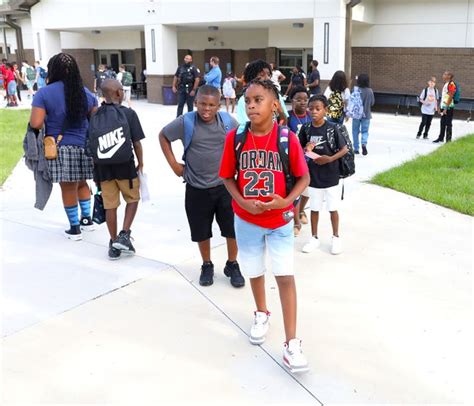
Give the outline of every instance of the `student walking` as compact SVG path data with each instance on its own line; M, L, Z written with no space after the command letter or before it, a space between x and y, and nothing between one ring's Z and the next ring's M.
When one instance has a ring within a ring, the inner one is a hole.
M292 69L292 73L290 78L290 82L285 93L285 97L291 94L292 88L296 87L297 86L302 86L306 88L307 84L307 81L306 76L304 72L300 66L296 66Z
M104 99L101 87L103 82L107 79L109 78L105 65L101 64L100 64L96 73L95 72L94 87L94 93L96 93L99 103L103 103Z
M330 122L337 124L344 124L345 110L348 104L350 97L350 91L348 87L348 83L347 78L344 72L339 70L335 72L324 93L324 95L328 101L328 110L327 117Z
M307 109L308 105L308 95L305 87L297 86L292 89L290 96L292 103L292 109L289 113L288 126L298 137L298 135L303 125L311 121L311 116ZM294 218L294 232L295 236L299 235L301 230L302 224L307 224L308 220L306 215L304 209L309 199L308 190L307 189L302 193L301 200L295 205Z
M226 104L226 111L229 112L229 108L232 104L232 108L231 112L234 113L236 96L235 89L237 83L236 80L233 75L232 72L228 72L224 80L222 88Z
M36 79L36 75L35 68L29 65L27 61L26 60L22 62L22 66L21 70L23 81L26 85L28 92L28 98L30 98L34 95L34 91L33 89Z
M279 92L281 92L281 82L285 81L286 77L274 64L270 64L271 69L272 73L271 79L274 84Z
M312 60L310 66L312 70L311 71L308 78L308 87L311 95L321 94L320 78L320 74L317 68L318 66L318 61L316 60Z
M438 100L439 98L438 91L435 86L436 86L436 77L432 77L427 83L428 86L423 89L419 97L419 99L421 106L422 119L416 137L418 140L423 133L423 139L428 139L428 135L432 120L435 113L438 109Z
M219 176L219 166L227 132L238 126L238 122L226 112L218 112L220 107L220 92L218 88L209 85L205 85L199 88L196 98L197 112L189 112L177 118L162 129L159 135L160 144L166 159L174 173L179 177L183 177L186 183L185 208L191 232L192 241L197 242L203 262L199 282L201 286L211 286L214 281L214 265L211 260L210 240L212 236L212 225L215 218L220 228L221 235L226 238L228 257L223 273L230 278L230 283L235 287L242 287L245 283L237 261L237 247L234 228L234 215L231 204L231 198ZM183 164L177 161L170 144L177 140L182 140L184 147Z
M123 101L121 102L126 102L128 107L131 108L132 105L131 100L131 92L133 81L133 77L132 73L126 70L126 66L122 64L122 65L119 66L119 72L117 75L116 79L122 84L123 92Z
M256 307L249 337L251 344L259 345L264 342L268 331L270 313L267 307L265 288L265 251L269 252L272 268L279 289L286 337L283 350L283 364L293 372L303 372L309 368L302 350L301 341L296 335L296 291L294 273L293 203L309 183L308 169L297 137L285 127L280 127L273 119L278 107L279 94L271 80L253 80L245 91L246 110L250 121L243 132L239 130L230 132L227 137L221 165L220 174L233 199L232 203L235 214L235 228L239 251L239 258L244 273L250 280ZM295 184L286 183L289 172L295 177ZM283 150L287 150L286 159L281 155ZM283 165L288 168L288 174L284 172Z
M143 152L141 144L141 140L145 138L139 119L135 111L122 105L124 94L123 86L117 79L105 79L101 85L104 102L91 117L87 141L87 150L94 160L94 180L100 189L106 213L106 221L110 237L107 257L111 260L118 260L122 254L135 254L135 249L131 241L131 227L137 211L140 198L138 172L143 172ZM120 204L120 193L126 203L125 213L122 230L118 234L117 221L117 209ZM134 151L139 165L136 166L134 158ZM111 133L116 134L112 140Z
M97 109L97 101L93 94L84 86L77 63L70 54L60 53L51 58L48 64L48 85L38 90L33 99L30 121L31 128L40 129L45 125L45 134L54 138L57 149L57 157L48 160L49 173L53 183L59 183L61 190L64 207L70 226L65 232L66 237L76 241L82 239L81 230L90 231L94 229L91 216L90 190L86 180L93 178L93 159L85 155L85 143L88 126L88 116ZM81 217L79 217L78 203L81 210Z
M18 64L15 62L13 62L12 67L15 79L17 92L17 97L18 101L22 102L21 93L22 87L24 83L22 77L21 72L18 68Z
M341 190L339 186L340 174L340 167L339 160L349 151L345 138L341 133L342 127L325 119L327 113L328 101L324 95L315 95L310 98L308 107L313 121L305 125L300 132L299 137L301 145L304 149L308 164L310 176L309 194L310 198L312 236L302 249L303 253L310 253L319 248L320 244L318 233L319 212L323 209L324 201L326 204L326 208L330 213L333 234L331 250L331 254L339 254L343 251L339 233L339 217L338 210L341 197Z
M36 75L35 82L37 89L38 90L46 86L46 80L48 76L48 72L41 65L40 61L36 61L35 64L35 69ZM49 67L48 70L49 72Z
M11 63L5 63L5 69L3 70L4 74L4 78L5 88L7 92L7 107L18 107L17 96L17 86L15 78L14 69Z
M451 72L447 71L443 75L444 87L443 85L440 107L441 120L440 125L440 133L437 139L432 142L436 143L443 142L446 134L446 142L450 142L452 138L452 123L454 112L455 103L459 102L460 90L454 80L454 76Z
M360 74L357 78L357 85L354 89L351 95L351 101L349 105L349 116L352 117L352 131L354 151L355 154L359 154L360 142L362 145L362 154L367 156L368 152L367 148L369 133L369 129L372 116L371 111L371 107L375 104L375 99L373 91L370 87L369 76L366 74ZM355 112L357 111L361 112L358 114ZM361 134L361 138L360 140L359 134Z

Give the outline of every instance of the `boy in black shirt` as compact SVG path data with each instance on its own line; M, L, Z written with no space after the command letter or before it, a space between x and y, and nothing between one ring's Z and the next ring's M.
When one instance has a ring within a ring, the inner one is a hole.
M130 162L124 164L94 165L94 180L100 187L106 211L106 221L110 236L108 256L112 260L119 259L122 253L135 254L135 249L130 240L131 226L137 211L138 203L140 199L139 190L138 171L143 171L143 152L140 140L145 138L138 116L134 110L121 105L124 95L122 84L114 79L106 79L102 84L102 91L105 101L101 108L105 108L109 105L114 104L123 112L129 124L133 148L138 161L137 167L132 155ZM126 206L122 232L117 235L117 209L120 204L120 193L126 202Z
M299 134L300 142L305 151L311 179L309 188L311 217L312 238L303 246L302 251L306 253L312 252L319 247L318 230L319 212L323 207L324 200L330 214L333 232L331 254L339 254L342 250L338 232L339 222L338 208L340 199L340 191L339 186L340 172L339 159L349 151L345 140L338 130L339 126L325 120L328 102L324 95L316 95L309 98L308 109L311 115L312 122L304 125Z

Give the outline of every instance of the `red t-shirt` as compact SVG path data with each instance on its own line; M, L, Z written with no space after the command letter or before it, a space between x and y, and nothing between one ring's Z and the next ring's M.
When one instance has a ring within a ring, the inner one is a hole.
M255 136L249 131L240 156L240 170L238 174L237 185L242 196L247 199L255 199L266 202L270 201L269 193L274 193L286 198L285 178L278 151L277 140L277 125L275 124L271 132L264 136ZM272 229L280 227L286 224L283 213L292 209L292 205L284 209L270 210L257 215L252 214L242 208L233 200L232 204L235 214L244 220L262 227ZM302 148L295 134L290 131L289 147L290 171L296 177L300 177L308 173L308 167L305 161ZM219 175L223 178L234 178L236 173L236 153L234 147L235 129L228 133L224 149Z

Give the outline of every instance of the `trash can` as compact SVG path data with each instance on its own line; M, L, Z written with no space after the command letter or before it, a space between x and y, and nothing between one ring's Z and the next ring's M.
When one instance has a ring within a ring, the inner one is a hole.
M162 88L163 105L177 105L177 96L172 90L172 86L168 85L163 85Z

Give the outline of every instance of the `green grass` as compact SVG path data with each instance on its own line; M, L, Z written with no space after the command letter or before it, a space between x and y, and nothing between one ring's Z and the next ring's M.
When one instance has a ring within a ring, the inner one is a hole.
M470 215L474 215L474 133L458 140L444 145L429 155L419 157L400 166L376 175L371 181L372 183L397 190L454 210Z
M26 132L27 125L30 115L30 110L6 110L2 109L0 112L0 185L2 185L11 172L18 161L22 157L23 153L22 141Z

